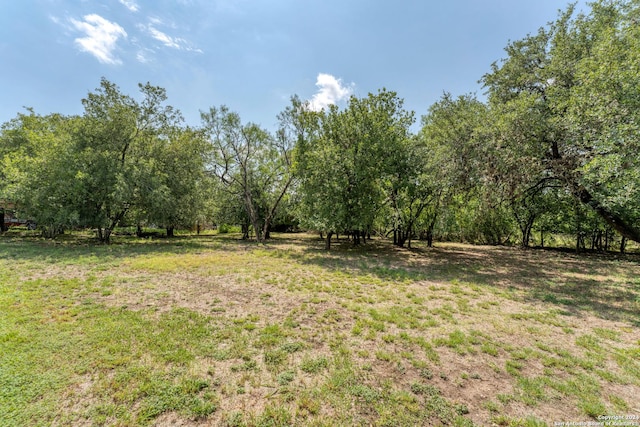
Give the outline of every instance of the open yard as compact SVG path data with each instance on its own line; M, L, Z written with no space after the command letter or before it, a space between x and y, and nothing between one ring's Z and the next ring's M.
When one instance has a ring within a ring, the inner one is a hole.
M594 421L604 415L640 417L640 257L636 255L576 255L569 252L445 244L429 249L417 242L412 250L392 248L390 242L374 241L355 249L345 241L326 252L315 235L278 235L266 245L240 241L234 235L148 240L119 236L111 246L97 245L78 237L46 242L37 238L0 238L0 425L5 426L45 425L274 426L370 426L477 425L536 426L565 422Z

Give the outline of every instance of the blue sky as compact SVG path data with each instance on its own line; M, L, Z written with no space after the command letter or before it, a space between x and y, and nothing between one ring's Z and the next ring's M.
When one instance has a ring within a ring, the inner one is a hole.
M472 92L483 94L477 80L490 69L491 63L503 57L507 41L520 39L557 17L557 10L567 7L564 1L540 0L392 0L59 0L3 0L0 9L0 123L11 119L25 107L33 107L37 113L82 114L81 99L99 86L101 76L117 84L124 93L137 97L137 84L149 82L167 89L168 103L181 110L188 124L199 125L199 111L224 104L241 115L243 121L252 121L274 130L277 113L285 108L293 93L321 108L331 102L341 103L350 93L360 97L384 87L396 91L418 118L446 91L456 95Z

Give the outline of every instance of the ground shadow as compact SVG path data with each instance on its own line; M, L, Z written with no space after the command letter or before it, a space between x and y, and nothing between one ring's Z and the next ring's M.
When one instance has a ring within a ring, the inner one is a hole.
M51 240L32 236L24 237L0 236L0 260L11 262L23 260L49 263L72 262L82 259L98 264L121 259L159 253L195 253L214 249L251 252L256 249L284 252L283 263L290 259L298 263L318 266L333 271L337 270L354 277L374 276L380 279L432 283L469 283L479 286L514 292L527 301L556 305L564 314L577 315L585 311L606 319L628 322L640 327L640 254L619 255L590 253L578 254L568 252L536 249L524 250L519 248L446 244L437 244L432 249L420 242L415 242L413 249L397 248L387 240L375 239L356 247L345 238L334 242L330 251L324 250L324 241L308 234L274 234L274 238L266 244L243 240L236 234L220 235L182 236L171 238L140 239L118 235L110 245L99 244L95 239L85 236L66 236Z
M346 240L334 245L328 256L322 248L322 241L309 242L298 262L318 265L332 270L337 269L354 276L371 275L387 280L407 280L447 283L461 282L513 292L528 302L542 302L554 305L565 315L578 315L585 311L605 319L628 322L640 327L640 254L584 253L578 254L561 250L523 249L514 247L438 244L430 249L420 242L411 249L396 248L387 241L376 241L355 247Z

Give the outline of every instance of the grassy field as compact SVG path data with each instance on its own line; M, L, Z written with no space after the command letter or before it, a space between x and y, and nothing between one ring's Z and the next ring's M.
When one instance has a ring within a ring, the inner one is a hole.
M267 245L239 241L235 235L150 240L120 237L107 247L79 237L48 241L32 237L0 237L0 426L52 425L313 426L359 425L392 426L452 425L552 426L556 422L595 421L600 415L640 415L640 257L567 253L554 251L444 244L433 248L395 249L387 242L375 241L355 249L344 241L326 253L317 237L302 235L278 235Z

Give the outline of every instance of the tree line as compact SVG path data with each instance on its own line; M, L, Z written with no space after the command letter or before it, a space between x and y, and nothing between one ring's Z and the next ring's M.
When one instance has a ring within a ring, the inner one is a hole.
M240 225L245 238L267 239L274 227L297 227L320 232L329 248L333 234L347 234L357 244L375 234L387 236L398 246L410 245L414 238L459 240L492 244L518 243L526 247L534 240L543 247L549 236L560 233L574 235L576 248L611 249L614 243L623 250L627 239L640 243L640 1L634 0L601 0L591 4L588 13L577 13L573 5L560 12L558 18L537 32L507 45L505 58L494 63L481 80L486 93L486 101L472 94L455 97L446 92L421 118L419 132L411 132L416 119L396 93L383 89L361 98L352 96L344 108L332 105L318 112L296 95L278 117L278 129L272 133L255 123L244 123L238 114L221 105L202 112L200 126L186 126L180 112L168 104L165 89L140 83L140 98L130 97L106 79L82 101L85 110L80 116L40 115L30 109L0 126L0 199L15 201L49 238L69 227L94 228L100 240L108 243L115 227L121 224L159 224L171 236L175 228L208 222Z

